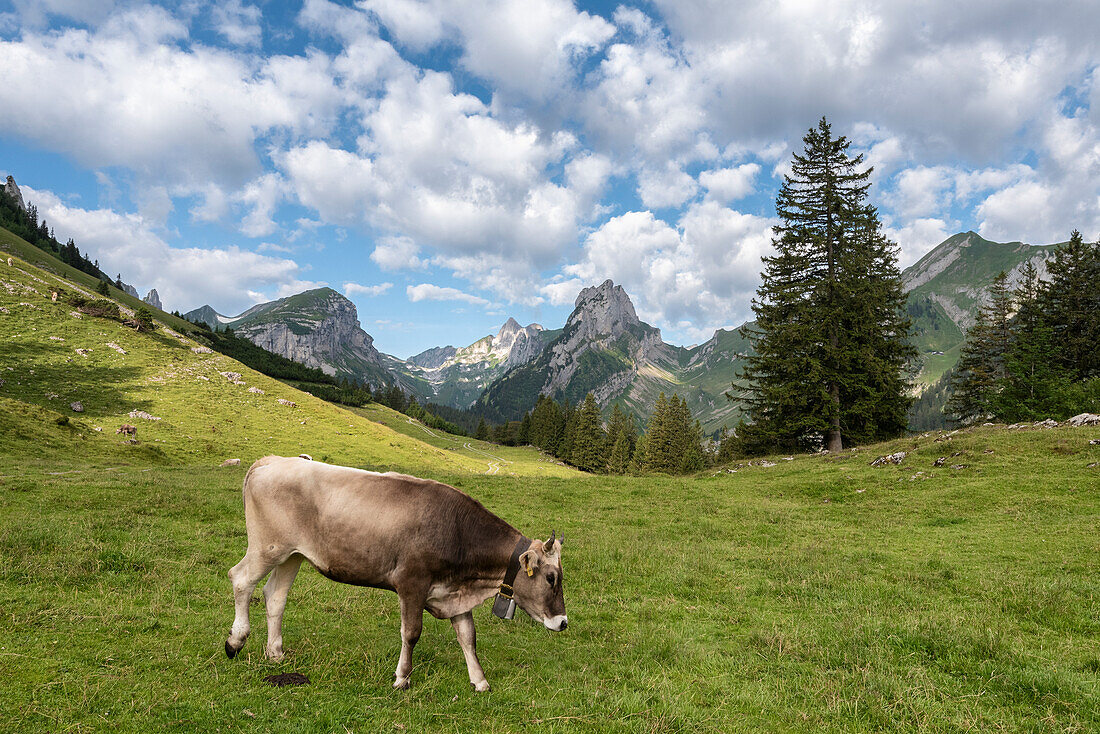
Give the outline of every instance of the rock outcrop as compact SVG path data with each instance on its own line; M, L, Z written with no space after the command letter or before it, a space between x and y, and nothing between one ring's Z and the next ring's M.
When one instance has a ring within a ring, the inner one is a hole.
M208 324L213 328L231 327L238 336L243 337L263 348L310 367L319 368L327 374L375 385L393 381L394 377L385 367L382 356L373 345L373 338L361 328L355 304L331 288L320 288L254 306L235 318L223 316L208 305L184 314L187 319Z
M153 287L142 300L149 305L159 310L164 310L162 303L157 290Z
M8 175L4 187L5 193L14 200L14 201L21 209L26 210L26 205L22 196L21 192L12 175Z

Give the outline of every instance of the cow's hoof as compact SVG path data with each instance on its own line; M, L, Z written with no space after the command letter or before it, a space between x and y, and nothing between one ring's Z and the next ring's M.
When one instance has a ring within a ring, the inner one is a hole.
M271 662L280 662L284 660L285 656L284 652L280 650L278 651L274 651L268 650L265 654L266 658Z
M406 678L396 678L393 684L393 688L399 690L405 690L409 689L410 685L410 680L407 676Z
M473 684L476 691L479 692L489 692L491 689L490 684L486 681L481 681L481 682Z
M241 648L239 647L235 647L231 644L229 640L226 640L225 645L225 650L226 654L229 659L233 659L237 655Z

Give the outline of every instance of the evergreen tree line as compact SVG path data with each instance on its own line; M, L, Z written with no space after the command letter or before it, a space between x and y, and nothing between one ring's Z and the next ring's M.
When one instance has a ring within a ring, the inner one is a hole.
M675 394L670 398L661 392L643 434L639 434L635 419L618 405L613 405L605 425L600 409L592 393L588 393L581 405L573 406L567 401L560 403L545 395L540 395L534 408L519 420L491 427L481 417L475 434L476 438L506 445L531 445L582 470L594 473L625 474L656 472L679 474L701 470L711 463L712 457L703 449L703 431L698 421L693 419L685 401Z
M1080 233L1074 229L1069 242L1056 250L1047 262L1047 279L1041 279L1031 261L1025 264L1013 289L1005 272L999 274L990 289L989 302L980 309L974 325L970 328L950 385L951 393L945 411L954 422L969 423L985 420L1012 422L1052 418L1060 420L1084 411L1100 412L1100 242L1086 243Z
M40 221L37 207L31 203L25 211L4 189L0 187L0 226L10 231L36 247L56 257L63 262L83 272L101 279L108 278L99 268L98 261L93 262L88 257L81 253L71 238L63 245L59 242L44 218Z
M396 384L376 386L373 395L374 401L413 418L430 427L456 435L466 436L467 432L463 427L446 419L443 415L454 412L456 409L451 409L428 402L420 403L414 395L408 395Z

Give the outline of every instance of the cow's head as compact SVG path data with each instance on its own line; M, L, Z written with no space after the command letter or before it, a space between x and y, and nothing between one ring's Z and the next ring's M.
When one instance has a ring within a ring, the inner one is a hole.
M563 591L563 577L561 561L562 539L556 539L553 533L548 541L533 540L529 549L520 556L520 570L514 584L514 597L517 604L535 620L541 622L550 630L561 631L567 628Z

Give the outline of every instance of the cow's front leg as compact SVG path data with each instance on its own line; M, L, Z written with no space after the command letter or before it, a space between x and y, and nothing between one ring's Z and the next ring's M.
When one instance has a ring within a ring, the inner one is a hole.
M412 655L413 649L420 637L422 629L424 604L425 598L423 594L400 593L400 598L402 646L398 663L395 673L395 680L393 685L394 689L407 689L410 684L410 676L412 668Z
M459 643L462 649L467 664L470 681L477 691L481 692L490 691L490 686L485 677L476 652L476 634L473 616L472 612L467 612L450 618Z

